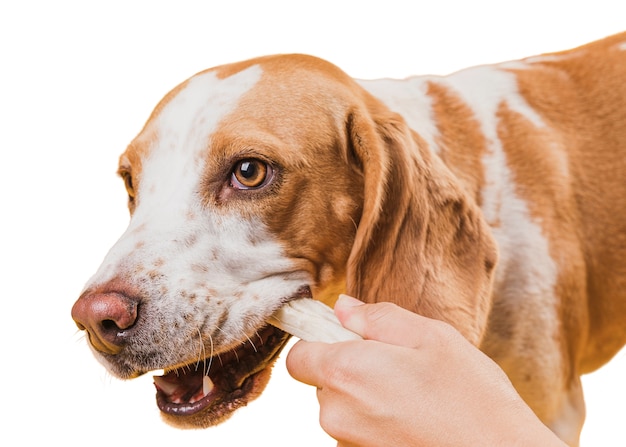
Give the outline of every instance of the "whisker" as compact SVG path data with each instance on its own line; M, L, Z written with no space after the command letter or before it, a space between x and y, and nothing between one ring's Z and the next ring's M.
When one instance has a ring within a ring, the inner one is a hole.
M213 359L214 348L212 335L210 334L209 333L210 349L210 353L208 365L206 369L206 372L204 372L204 375L208 376L209 374ZM206 364L206 357L205 359L205 366Z
M253 348L255 352L259 352L258 351L255 344L254 343L250 338L251 337L249 337L244 333L245 336L248 341L249 341Z
M199 328L197 328L197 330L199 337L200 345L200 349L198 355L198 359L196 363L195 369L197 372L199 364L201 361L205 362L206 357L206 353L204 344L202 340L202 336L201 332ZM204 370L204 366L206 365L203 365L203 372Z

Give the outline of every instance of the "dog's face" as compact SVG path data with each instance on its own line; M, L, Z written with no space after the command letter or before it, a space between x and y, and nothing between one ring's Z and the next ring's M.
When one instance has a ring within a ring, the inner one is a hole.
M156 108L145 126L120 159L119 172L127 187L132 221L71 310L78 327L86 330L93 350L113 374L126 379L161 368L166 374L156 379L158 405L169 422L180 427L201 427L216 424L260 393L269 379L269 369L289 336L265 323L285 301L307 296L332 304L338 294L345 291L367 302L389 300L421 314L450 322L476 345L482 339L490 307L491 279L497 256L494 242L477 206L442 163L404 121L333 65L309 56L291 55L268 57L216 68L196 75L169 93Z
M131 219L128 229L116 243L74 307L72 316L87 333L94 352L113 374L126 379L163 368L164 375L156 379L158 404L168 422L184 427L201 427L216 424L261 392L269 377L269 369L289 336L266 324L266 318L288 300L309 295L330 304L345 287L345 269L361 214L363 180L357 164L352 160L345 130L346 104L330 86L338 83L316 60L294 56L287 65L268 59L214 69L196 75L169 93L158 105L145 126L120 159L119 172L128 190Z

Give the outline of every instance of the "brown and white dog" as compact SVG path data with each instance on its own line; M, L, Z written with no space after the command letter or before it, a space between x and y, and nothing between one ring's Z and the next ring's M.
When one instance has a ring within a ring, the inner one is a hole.
M585 412L579 376L605 364L626 342L626 33L565 52L491 66L474 67L445 77L428 76L396 80L356 81L328 62L304 55L270 56L214 68L195 75L165 96L120 160L119 171L128 191L131 222L73 307L72 316L80 328L86 330L93 351L113 375L128 379L161 368L166 372L156 379L158 405L168 421L181 427L203 427L219 423L264 390L272 364L289 336L266 324L267 318L287 301L307 295L332 305L340 291L370 302L388 300L419 313L448 321L502 366L522 396L546 424L571 445L577 445Z

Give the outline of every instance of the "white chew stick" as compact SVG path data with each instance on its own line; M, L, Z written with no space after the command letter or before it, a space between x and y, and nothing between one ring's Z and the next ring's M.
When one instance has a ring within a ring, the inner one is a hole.
M329 343L352 340L358 340L362 339L359 335L343 327L335 315L332 309L321 302L308 298L302 298L287 303L268 319L268 323L305 341L313 341Z

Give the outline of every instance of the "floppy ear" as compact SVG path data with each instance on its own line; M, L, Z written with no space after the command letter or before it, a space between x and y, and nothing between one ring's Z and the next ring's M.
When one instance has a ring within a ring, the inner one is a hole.
M439 158L429 152L425 142L407 126L402 117L391 112L372 98L368 107L353 111L347 120L348 138L364 177L364 204L353 247L348 261L347 292L366 302L391 301L416 313L449 322L474 344L481 342L491 305L492 277L497 258L496 246L479 208Z

